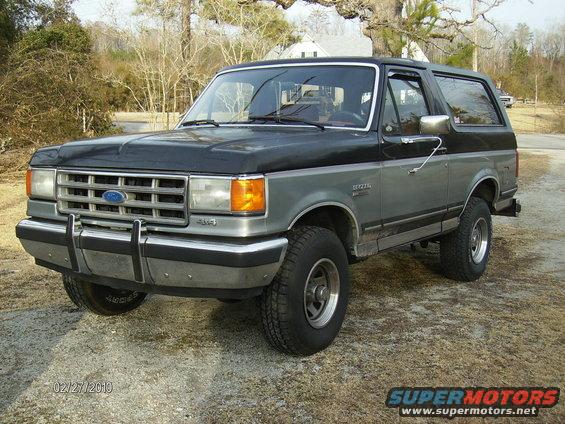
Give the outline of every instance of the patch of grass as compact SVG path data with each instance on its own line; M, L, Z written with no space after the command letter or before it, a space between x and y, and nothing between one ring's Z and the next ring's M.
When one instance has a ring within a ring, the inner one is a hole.
M22 248L15 235L15 226L25 215L26 204L27 198L25 192L25 182L20 181L16 182L1 182L0 185L0 249L16 252L21 252Z
M537 154L524 152L520 151L520 167L518 181L519 187L529 186L548 172L550 164L550 159L548 155L544 154Z
M554 105L539 105L535 107L531 105L516 104L511 108L506 110L510 119L513 128L516 133L565 133L565 107Z

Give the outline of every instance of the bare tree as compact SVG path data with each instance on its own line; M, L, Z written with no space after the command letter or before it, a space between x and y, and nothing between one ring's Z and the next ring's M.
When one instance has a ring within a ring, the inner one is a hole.
M292 34L292 26L285 21L282 12L272 4L231 0L209 0L198 3L188 0L138 0L135 14L127 26L121 16L119 22L114 13L114 23L107 28L112 34L104 36L108 40L120 40L122 50L127 58L122 64L126 71L121 73L119 68L108 66L105 75L106 80L127 90L139 110L151 113L155 126L159 115L172 111L181 111L191 104L203 86L220 67L263 58L268 51L276 45L288 43ZM99 27L98 32L105 30ZM191 19L197 15L199 19Z
M159 113L182 110L188 104L192 103L198 89L202 86L204 78L198 73L196 63L205 44L202 40L196 43L191 34L187 39L186 30L187 18L185 14L177 13L182 9L180 0L139 0L134 20L128 26L118 25L117 21L110 27L110 31L125 44L125 49L136 59L127 63L128 73L134 75L141 84L134 86L116 72L106 72L106 79L117 85L125 87L130 93L140 110L151 113L155 125Z
M565 52L565 25L564 23L554 26L547 31L536 33L536 38L540 44L539 47L543 52L544 56L549 60L549 67L548 71L552 72L555 64Z
M312 35L317 36L330 33L330 19L329 14L325 8L319 6L313 8L305 18L301 20L300 26L303 31Z
M200 14L201 18L215 24L213 26L207 25L205 29L207 41L215 47L221 54L224 62L228 65L249 61L262 59L275 46L288 44L292 39L293 27L286 22L281 12L273 5L242 0L208 0Z

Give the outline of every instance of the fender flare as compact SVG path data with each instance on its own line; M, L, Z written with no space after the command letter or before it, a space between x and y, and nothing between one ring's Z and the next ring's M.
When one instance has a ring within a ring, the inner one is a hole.
M338 202L329 201L327 202L321 202L313 204L302 210L291 222L287 229L288 230L292 229L298 220L308 213L316 209L325 207L330 206L336 207L342 210L346 213L352 223L353 237L352 243L354 247L358 242L360 235L360 229L358 221L352 209L348 206L342 203Z
M500 194L500 184L498 180L495 175L490 174L482 177L477 181L475 183L471 189L468 194L465 202L462 209L461 214L464 212L470 199L470 198L478 186L482 183L488 180L492 180L495 185L495 191L492 203L495 204Z

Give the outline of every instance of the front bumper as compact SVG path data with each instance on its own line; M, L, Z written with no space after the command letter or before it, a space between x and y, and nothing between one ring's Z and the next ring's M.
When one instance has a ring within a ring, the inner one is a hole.
M73 276L104 285L141 291L200 297L245 297L256 294L264 286L269 284L281 265L289 241L283 237L246 241L230 242L195 239L159 233L147 233L141 220L134 221L131 231L121 231L92 227L83 227L77 217L70 215L66 223L31 219L22 220L16 227L16 234L26 251L35 257L37 264Z

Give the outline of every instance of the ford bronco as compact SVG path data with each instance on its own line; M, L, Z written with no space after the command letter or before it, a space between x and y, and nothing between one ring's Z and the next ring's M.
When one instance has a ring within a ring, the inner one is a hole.
M228 302L257 296L266 337L273 347L290 354L309 355L326 348L336 337L344 320L350 286L347 265L377 253L418 242L438 242L444 276L461 281L476 281L486 269L492 242L491 214L516 216L521 207L513 197L517 190L518 158L515 136L492 81L484 75L461 69L400 59L334 58L259 62L227 67L216 75L173 131L108 137L42 148L33 155L27 175L28 215L15 230L25 250L41 265L61 273L65 290L76 305L102 315L122 314L139 306L148 293L217 298Z

